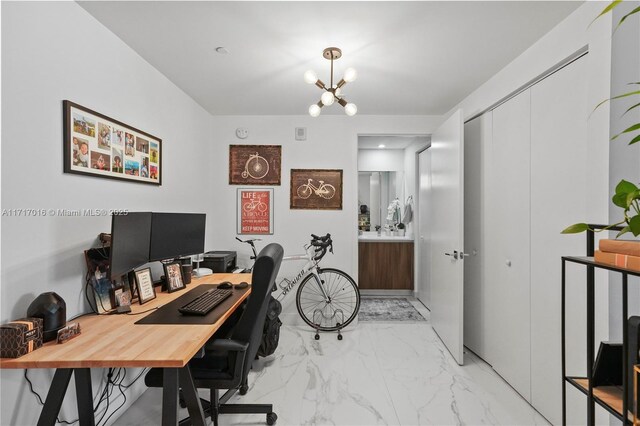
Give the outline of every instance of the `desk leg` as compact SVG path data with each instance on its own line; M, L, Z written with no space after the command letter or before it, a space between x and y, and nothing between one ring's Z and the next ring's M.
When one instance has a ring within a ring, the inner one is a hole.
M178 398L179 394L178 379L180 369L176 368L163 368L163 390L162 413L162 426L176 426L178 419Z
M205 417L201 403L188 365L187 365L181 369L179 373L179 381L187 407L192 425L195 426L205 426Z
M42 410L37 425L40 426L53 426L56 424L57 418L59 412L70 381L73 369L57 369L55 373Z
M95 426L95 419L93 405L93 398L91 378L91 372L89 368L79 368L74 370L75 381L77 402L77 406L79 417L79 424L82 426Z

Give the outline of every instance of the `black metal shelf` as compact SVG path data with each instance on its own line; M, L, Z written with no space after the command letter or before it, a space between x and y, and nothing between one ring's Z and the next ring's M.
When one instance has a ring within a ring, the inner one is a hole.
M621 421L623 425L633 424L632 414L628 406L627 391L631 388L631 384L627 383L629 377L626 371L628 364L628 276L640 276L640 272L605 264L595 262L593 258L595 246L594 232L587 231L587 257L567 256L562 256L562 281L561 298L562 309L561 316L562 328L561 332L562 346L562 376L563 380L562 397L562 424L566 426L566 383L570 384L587 396L587 426L595 426L595 403L602 407ZM623 382L622 387L614 387L596 388L595 394L592 384L594 362L595 340L595 268L621 273L622 279L623 356ZM566 266L567 262L583 265L587 267L587 280L586 284L587 298L587 346L586 350L587 372L586 378L570 377L566 375L566 308ZM605 229L605 225L588 225L592 229ZM614 231L620 231L622 227L607 228Z

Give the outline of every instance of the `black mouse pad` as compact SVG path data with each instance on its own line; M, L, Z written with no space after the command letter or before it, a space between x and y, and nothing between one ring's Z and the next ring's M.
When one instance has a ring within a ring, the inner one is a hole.
M240 289L232 288L232 295L204 316L182 315L178 309L205 292L212 289L217 288L217 284L202 284L156 310L150 313L134 324L213 324L229 310L250 288Z

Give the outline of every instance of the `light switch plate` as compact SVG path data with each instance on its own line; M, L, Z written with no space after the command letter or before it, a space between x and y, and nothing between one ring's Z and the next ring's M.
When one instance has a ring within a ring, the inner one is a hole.
M241 139L245 139L248 137L249 133L247 128L237 128L236 130L236 134L237 138Z
M295 129L295 140L300 141L304 141L307 139L307 135L306 128L298 127L296 128Z

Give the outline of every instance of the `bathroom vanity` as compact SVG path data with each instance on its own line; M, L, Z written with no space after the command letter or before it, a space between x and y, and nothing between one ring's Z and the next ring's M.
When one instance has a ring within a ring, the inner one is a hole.
M359 262L358 284L360 289L367 290L414 290L414 242L412 237L400 236L379 236L374 232L366 232L358 237L359 249Z

